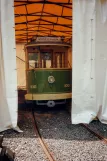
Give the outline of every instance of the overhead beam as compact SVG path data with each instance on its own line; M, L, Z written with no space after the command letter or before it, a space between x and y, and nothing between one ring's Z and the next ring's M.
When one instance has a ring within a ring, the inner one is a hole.
M67 15L65 16L61 15L63 16L59 15L50 13L44 11L44 12L42 13L47 15L42 15L44 17L59 17L57 18L61 17L69 20L72 20L72 15ZM25 15L30 16L36 16L40 17L41 15L41 12L32 12L34 13L26 14L15 14L16 16L14 17L27 16Z
M41 33L47 34L49 36L54 36L59 37L60 36L64 36L69 37L67 36L71 37L71 35L61 35L63 34L58 35L51 33L42 31ZM33 35L28 35L28 39L30 37L31 38L36 35L37 36L39 35L37 34ZM20 37L24 38L22 37L25 36L25 37L27 40L26 35L23 35ZM17 39L17 38L16 37L16 39Z
M23 28L23 29L16 29L15 31L26 31L26 28ZM41 28L46 29L46 30L50 30L50 28L47 27L41 26ZM32 30L29 30L29 29L33 29L38 26L30 27L28 28L28 31L32 31ZM70 31L61 30L61 32L72 32L72 29ZM60 30L57 30L57 29L51 29L52 30L57 32L60 32ZM73 28L71 27L71 28Z
M14 5L14 7L17 7L31 4L53 4L58 5L62 7L66 7L67 8L72 9L72 4L73 3L68 3L64 2L66 3L62 2L58 2L44 1L22 1L16 0L15 2L21 3L17 5ZM65 5L69 5L69 6L65 6ZM70 5L71 7L69 7Z
M27 26L26 30L27 34L26 33L27 37L27 43L28 41L28 20L26 15L26 28ZM25 4L26 13L28 14L27 6Z
M64 25L66 24L61 24L54 22L49 21L42 19L40 19L41 21L49 23L50 24L44 24L47 25L56 25L63 26L69 28L71 28L69 27L73 25L69 24ZM41 23L40 25L42 25ZM29 24L30 24L30 23L29 22ZM32 25L32 24L31 23L31 25Z
M44 31L46 32L42 31L40 32L43 33L44 33L50 36L50 35L58 37L60 36L69 37L70 39L71 35L72 34L66 35L58 34L60 35L53 34L49 34L51 33ZM27 39L26 35L16 35L16 39L25 38ZM35 33L37 34L32 34L28 35L28 39L30 36L32 38L34 36L39 36L39 34ZM19 36L21 37L18 37Z
M42 18L44 8L45 4L45 2L42 7L42 9L40 18L38 28L39 31L40 22ZM46 0L43 1L46 2Z
M73 26L70 24L66 24L68 25L63 24L59 24L49 21L41 19L42 20L39 19L35 19L37 20L28 21L29 26L30 25L34 25L38 26L39 25L32 22L36 22L40 20L41 21L49 23L50 24L47 24L43 23L45 24L40 24L40 27L42 25L46 25L44 26L48 25L48 26L52 25L61 26L69 28L70 28ZM15 25L26 24L26 22L21 22L19 23L15 23ZM71 27L70 27L70 26L71 26Z
M19 0L14 0L14 2L23 3L32 4L30 3L35 3L39 4L37 3L41 4L45 4L43 3L48 4L52 4L50 3L58 4L62 4L69 5L67 4L72 5L72 3L68 2L70 3L66 2L52 2L48 0L44 1L44 0L43 1L39 1L39 0L38 1L34 1L30 0L31 1Z
M63 32L68 33L73 31L65 31L63 30L59 31L61 30L50 29L48 30L52 30L58 32ZM42 31L49 31L47 30L42 30L38 29L40 30L28 30L28 32L34 32L37 31L35 32ZM19 30L21 29L19 29L14 31L17 31L15 32L20 31L27 31L24 29Z
M36 30L38 31L28 32L29 33L16 34L16 36L21 36L28 35L28 37L30 33L31 34L39 32L51 32L48 30ZM59 30L59 32L64 34L67 35L71 35L71 33L61 32Z
M65 16L53 15L43 15L41 16L44 17L56 17L61 18L59 17L67 19L72 20L72 16ZM39 17L42 15L37 15L35 14L36 15L30 14L22 14L18 15L20 14L15 14L15 17L27 16L36 17L34 16Z
M47 14L54 17L61 17L59 15L55 14L54 14L47 12L43 11L45 12L42 13ZM72 18L72 15L68 15L68 16L65 17L70 17ZM38 13L33 13L31 14L36 16L37 15L34 15ZM41 15L41 12L37 12L40 13ZM71 19L67 18L70 20L71 20ZM62 17L64 18L65 16ZM42 16L43 16L43 15L42 14Z
M49 25L47 26L52 26L54 24L55 26L62 26L67 28L72 28L72 27L71 24L66 25L64 24L57 24L53 23L53 24L39 24L42 25L40 27L45 26ZM33 23L28 25L33 25L38 26L38 24L35 24ZM25 23L18 23L15 25L17 25L20 24L18 25L23 24L27 24ZM70 27L70 26L71 26L71 27Z

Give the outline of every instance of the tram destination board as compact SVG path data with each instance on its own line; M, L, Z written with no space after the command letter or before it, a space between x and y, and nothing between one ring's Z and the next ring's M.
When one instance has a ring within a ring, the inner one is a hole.
M37 37L36 40L36 42L61 42L61 37Z

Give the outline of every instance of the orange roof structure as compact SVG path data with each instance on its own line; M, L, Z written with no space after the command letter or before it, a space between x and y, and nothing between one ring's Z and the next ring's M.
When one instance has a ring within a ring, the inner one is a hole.
M72 0L14 0L15 20L15 28L16 38L16 42L21 43L26 43L30 41L33 36L59 36L64 37L65 41L67 41L71 39L72 31Z

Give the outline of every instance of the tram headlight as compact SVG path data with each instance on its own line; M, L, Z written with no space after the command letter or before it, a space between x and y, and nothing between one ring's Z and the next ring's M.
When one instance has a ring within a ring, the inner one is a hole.
M48 79L49 84L50 83L54 83L55 82L55 78L53 76L49 76Z

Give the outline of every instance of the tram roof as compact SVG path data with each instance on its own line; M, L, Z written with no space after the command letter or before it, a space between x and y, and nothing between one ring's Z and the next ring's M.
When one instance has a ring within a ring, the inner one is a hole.
M62 37L63 35L65 43L66 42L68 42L71 40L72 32L72 0L14 0L15 20L15 26L16 42L19 43L29 43L32 37L35 36L53 36Z
M62 47L60 46L67 47L71 47L71 44L69 43L52 43L49 42L45 43L31 43L25 44L25 47L29 47L40 46L59 46Z

